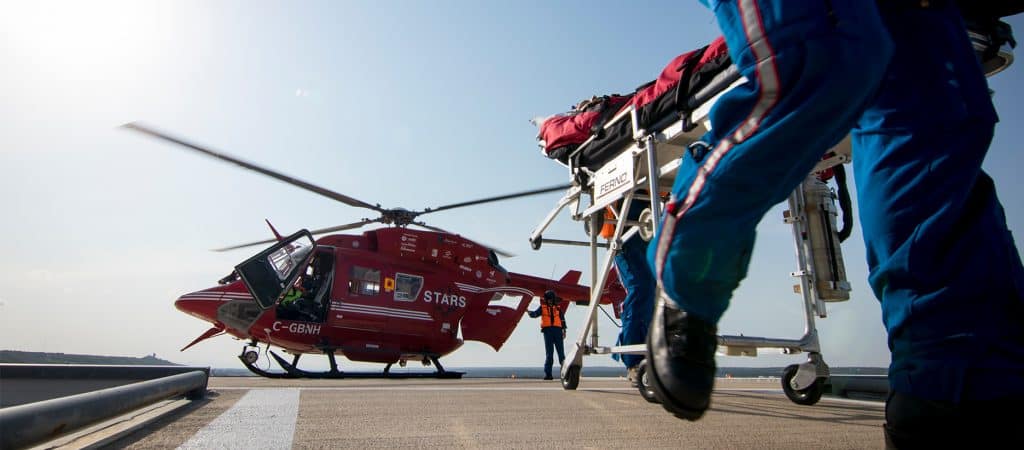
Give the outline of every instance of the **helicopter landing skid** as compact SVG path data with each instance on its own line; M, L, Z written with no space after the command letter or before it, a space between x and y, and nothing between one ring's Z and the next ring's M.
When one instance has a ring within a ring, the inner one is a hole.
M268 351L271 357L284 369L286 373L273 373L257 368L243 358L239 357L247 368L258 375L270 378L288 378L292 379L299 378L322 379L365 378L390 378L394 379L415 378L461 379L465 372L447 371L442 368L435 358L431 358L439 369L435 372L417 373L394 373L389 371L392 364L388 364L383 372L346 372L338 370L333 352L325 351L331 363L331 370L322 372L311 372L298 369L294 363L290 363L272 351Z
M237 356L245 367L251 372L262 377L277 379L292 379L299 377L291 373L278 373L266 371L257 367L242 355Z

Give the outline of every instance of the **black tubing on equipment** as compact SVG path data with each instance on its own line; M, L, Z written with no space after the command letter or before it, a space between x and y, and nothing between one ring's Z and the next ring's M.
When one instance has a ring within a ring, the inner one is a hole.
M846 173L844 168L841 164L834 167L835 178L838 186L838 201L842 214L842 226L838 233L839 242L842 243L851 235L853 226L852 203L846 180Z

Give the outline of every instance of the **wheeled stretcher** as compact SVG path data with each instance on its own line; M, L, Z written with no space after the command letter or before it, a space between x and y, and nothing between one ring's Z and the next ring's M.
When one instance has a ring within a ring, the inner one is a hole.
M645 344L610 346L599 343L597 313L601 292L608 284L614 267L614 258L626 241L637 234L649 241L656 232L664 200L659 194L670 191L683 153L710 129L709 112L720 95L746 82L733 65L701 54L696 60L702 63L713 61L717 66L697 65L690 74L699 73L702 78L696 83L683 73L677 89L660 92L662 98L646 103L637 101L643 91L639 89L613 116L589 130L587 139L552 139L541 122L540 144L545 154L567 166L573 184L531 234L530 243L536 251L545 243L590 247L592 281L586 322L570 348L560 376L564 389L577 388L585 354L644 354ZM724 335L718 336L719 352L731 356L756 356L760 348L780 349L785 354L807 353L807 362L787 367L782 376L782 386L789 399L799 404L814 404L820 399L829 370L823 356L814 318L827 318L826 303L849 300L851 288L846 276L837 226L837 195L824 180L851 160L849 137L829 151L788 198L783 220L792 226L797 266L790 274L798 280L793 290L800 296L805 317L804 330L798 337L782 338ZM583 222L590 241L543 238L544 232L566 208L572 220ZM608 220L614 225L614 233L607 243L599 241L598 232ZM627 216L634 202L642 202L645 208L638 218ZM1000 48L999 54L1006 62L999 70L1013 60L1008 48ZM653 394L645 387L642 374L640 390L650 401ZM843 205L843 222L848 220L849 209ZM683 67L676 59L666 68ZM555 148L549 145L550 140L565 144ZM605 219L608 208L613 211L610 219ZM715 43L697 52L715 48ZM597 249L608 249L602 256ZM648 106L660 102L658 109Z

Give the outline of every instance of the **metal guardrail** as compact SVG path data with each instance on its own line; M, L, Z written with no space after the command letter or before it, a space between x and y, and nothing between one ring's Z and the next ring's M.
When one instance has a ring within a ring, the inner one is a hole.
M143 366L125 365L53 364L34 364L0 363L0 408L4 408L99 390L162 377L198 370L209 373L209 367L157 365L147 365Z
M48 440L100 421L167 398L183 395L191 399L202 398L205 394L209 371L196 370L116 387L0 409L0 448L7 449L21 448ZM6 378L12 375L5 366L2 374Z
M145 380L193 371L203 371L209 374L209 368L192 366L140 365L102 365L80 364L38 364L0 363L0 378L5 379L128 379Z

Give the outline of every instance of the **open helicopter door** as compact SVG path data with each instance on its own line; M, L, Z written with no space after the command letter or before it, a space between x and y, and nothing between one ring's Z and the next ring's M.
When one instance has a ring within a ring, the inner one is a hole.
M302 229L236 266L235 269L255 299L260 309L264 310L276 304L303 273L313 256L315 242L309 231Z

